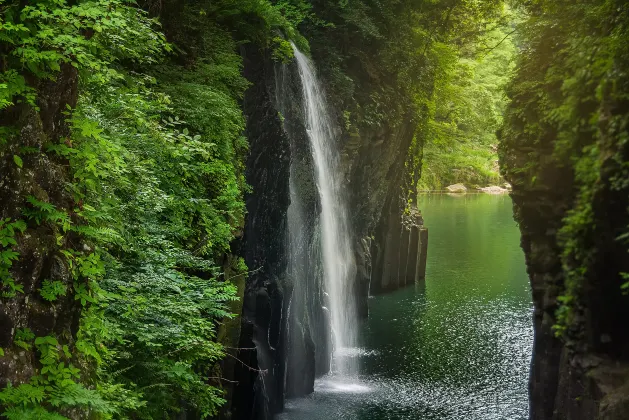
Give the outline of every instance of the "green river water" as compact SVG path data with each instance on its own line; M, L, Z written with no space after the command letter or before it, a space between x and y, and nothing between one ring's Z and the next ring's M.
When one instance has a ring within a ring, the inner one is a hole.
M370 299L370 316L360 330L361 346L357 351L360 363L360 376L353 378L324 377L317 381L314 395L289 401L281 420L402 420L524 420L528 418L527 383L532 343L532 306L523 254L519 246L519 232L512 218L511 199L506 196L471 194L466 196L428 195L422 197L420 204L429 233L427 274L425 282Z

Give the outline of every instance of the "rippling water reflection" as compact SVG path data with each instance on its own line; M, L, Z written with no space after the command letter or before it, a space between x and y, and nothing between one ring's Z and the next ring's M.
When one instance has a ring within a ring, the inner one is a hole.
M317 381L314 395L287 402L286 412L279 417L283 420L317 420L321 419L384 420L410 419L417 420L523 420L528 418L527 383L532 341L532 309L523 255L519 247L519 232L512 219L510 198L503 196L469 195L464 197L426 196L421 205L430 233L429 254L426 282L386 295L370 299L370 318L361 329L361 349L345 349L342 354L360 359L361 375L351 378L324 377Z

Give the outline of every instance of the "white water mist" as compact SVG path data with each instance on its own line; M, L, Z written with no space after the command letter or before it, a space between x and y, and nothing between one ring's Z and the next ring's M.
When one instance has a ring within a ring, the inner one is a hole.
M302 86L306 129L309 137L315 169L315 175L321 203L320 225L322 254L326 289L333 333L335 354L333 360L333 370L337 373L349 375L357 373L357 362L349 350L355 348L358 323L357 318L355 297L352 288L356 271L351 243L347 212L342 184L342 173L340 165L338 147L322 89L312 62L293 45L294 54L297 62Z

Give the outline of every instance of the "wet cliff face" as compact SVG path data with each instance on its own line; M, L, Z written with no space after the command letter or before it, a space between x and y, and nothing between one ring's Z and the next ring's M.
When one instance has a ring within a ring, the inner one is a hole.
M580 290L574 294L568 290L569 271L577 269L566 255L565 243L557 236L566 226L566 217L573 212L576 199L573 189L565 187L575 182L569 171L556 169L557 161L543 166L543 181L535 188L525 188L517 175L508 178L513 184L514 213L522 233L522 247L525 253L535 309L534 318L535 337L530 382L531 420L562 419L600 419L619 420L629 417L629 340L619 321L628 317L629 300L621 293L619 273L626 269L626 248L617 242L617 236L627 225L627 195L621 196L606 183L606 178L618 169L614 163L607 161L601 166L608 167L592 196L592 230L582 239L588 243L588 248L583 250L586 262ZM524 161L529 155L530 148L506 149L504 159ZM570 300L572 313L569 320L558 319L565 307L561 303ZM556 329L560 322L568 322L567 329L559 338Z
M627 66L627 8L592 8L593 14L584 15L582 2L566 3L559 7L553 2L540 2L535 13L535 32L525 26L521 28L530 49L522 58L509 92L512 102L508 109L501 133L500 155L502 172L513 187L514 215L519 224L533 294L535 338L530 383L531 420L561 419L580 420L600 419L615 420L629 418L629 337L624 320L629 319L629 297L625 290L629 266L627 235L629 220L629 144L626 139L629 124L628 103L629 79L624 70Z
M408 33L399 33L400 23L412 14L410 10L402 11L403 6L384 19L375 5L370 13L379 18L372 20L366 9L360 9L356 14L367 13L365 25L376 32L381 31L380 37L356 22L349 11L314 0L314 10L336 26L332 28L305 27L304 32L310 41L313 60L317 65L339 132L339 138L342 148L342 163L346 181L357 272L355 285L360 313L365 316L367 312L367 297L370 291L375 293L403 287L408 281L398 281L398 265L408 266L408 253L421 246L413 241L410 225L420 226L421 218L415 216L410 224L402 220L419 173L421 167L414 167L412 156L420 157L423 145L420 130L425 113L420 111L416 96L431 96L433 82L432 75L420 55L412 55L418 60L401 64L405 58L387 59L387 53L394 50L389 44L381 42L385 37L389 43L403 42ZM407 85L400 81L400 73L412 70L426 75L420 81L414 80ZM416 271L404 268L401 277L415 278ZM402 69L389 64L398 59ZM395 275L390 269L396 266Z
M404 285L397 282L397 267L401 262L398 256L408 254L408 239L406 246L397 241L409 230L402 229L402 217L405 207L403 185L406 176L405 165L416 126L416 120L409 115L407 121L395 126L384 125L377 127L367 126L357 127L355 131L347 134L345 140L344 157L351 194L350 205L354 227L358 269L357 282L364 296L368 292L370 281L372 291L377 292L395 289ZM391 278L388 269L396 267L395 279Z
M235 376L238 382L232 403L232 412L235 419L267 419L283 408L285 363L286 298L291 292L284 287L287 265L286 242L286 217L289 204L290 144L281 124L281 120L274 102L275 67L264 51L252 45L242 48L245 76L252 84L244 97L243 110L247 119L246 135L250 145L250 152L247 163L247 181L254 191L246 197L247 216L242 253L251 272L245 284L241 330L238 357L240 361L235 367Z
M290 398L307 394L313 392L315 378L329 372L332 349L330 320L326 302L319 230L321 208L318 191L315 180L315 171L310 144L304 123L303 93L296 63L276 66L276 104L281 115L283 128L291 141L290 190L291 201L287 213L288 228L287 249L289 256L287 272L287 283L291 293L288 298L287 353L286 396Z

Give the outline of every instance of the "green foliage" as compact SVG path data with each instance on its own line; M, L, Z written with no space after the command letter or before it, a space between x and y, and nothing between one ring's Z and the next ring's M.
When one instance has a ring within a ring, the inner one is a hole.
M508 90L511 101L501 132L501 163L505 176L512 181L519 197L539 197L541 203L551 190L557 206L547 209L543 222L548 232L557 232L556 238L562 265L561 284L552 284L552 291L558 291L555 333L567 340L596 343L600 338L587 336L596 333L601 326L583 327L584 312L611 319L619 315L606 312L627 306L623 293L626 282L624 274L628 269L626 258L629 218L629 182L628 147L627 76L624 70L627 66L629 32L627 3L610 0L592 1L539 1L527 8L530 17L519 26L520 37L525 49L519 60L517 73ZM534 231L540 223L539 219L532 220L531 203L518 216L527 230ZM593 303L589 295L593 289L604 290L606 302L602 304Z
M66 110L71 136L47 140L44 151L21 146L13 161L19 168L28 164L19 156L27 153L67 162L74 208L62 209L43 195L28 195L21 210L32 226L43 225L54 230L58 251L73 278L70 286L59 279L44 279L38 293L55 306L66 296L82 306L81 322L74 346L63 345L63 337L36 337L27 328L16 331L14 346L39 351L41 371L28 382L0 390L0 402L6 418L62 419L70 412L95 418L157 419L175 415L185 406L202 418L212 417L223 402L223 393L215 379L223 350L216 338L217 321L232 316L227 305L236 298L236 287L221 279L223 258L244 220L244 158L248 149L239 102L249 83L241 76L242 62L236 47L247 38L273 50L277 57L287 58L289 43L275 31L307 48L291 22L298 23L300 10L256 0L241 2L200 2L181 6L183 25L176 25L169 35L175 44L176 56L164 63L162 54L171 50L154 19L125 0L76 1L54 0L28 3L4 1L1 15L4 72L0 76L0 110L27 103L36 110L36 87L42 79L53 79L70 66L78 69L80 94L78 108ZM22 291L9 274L17 257L15 233L26 229L25 222L0 221L2 294L9 298ZM19 128L3 127L2 146L19 138ZM234 39L233 31L246 38ZM291 10L290 21L282 14Z
M475 187L499 183L497 146L498 142L495 133L501 123L506 101L504 90L514 63L515 46L510 36L512 30L490 23L485 34L469 45L444 47L440 51L440 65L443 69L436 83L431 117L426 130L422 177L419 190L440 190L451 184L460 183ZM507 10L507 19L514 19Z
M14 103L16 96L18 102L25 100L33 105L35 97L33 88L28 86L25 75L18 72L25 67L31 75L41 79L54 78L64 64L71 65L83 71L96 72L100 77L107 78L113 76L110 64L122 59L153 62L164 47L164 38L160 33L152 30L154 22L147 18L145 13L122 0L109 0L68 2L64 0L36 1L26 6L17 1L4 1L0 23L1 31L0 41L9 47L9 52L5 56L5 66L9 67L2 75L0 86L0 110Z
M273 47L272 58L276 61L284 63L288 63L292 60L294 56L292 47L289 42L284 39L276 36L273 40Z
M152 68L153 75L116 67L116 78L104 78L99 74L82 76L82 94L78 107L69 114L72 136L49 145L47 151L67 159L72 170L72 191L78 204L73 212L77 218L63 228L64 233L78 233L89 240L97 252L62 251L75 279L71 293L84 309L76 346L80 356L96 366L98 396L111 405L115 417L162 418L165 413L178 413L183 403L204 418L213 415L224 400L214 380L216 365L223 355L222 348L216 341L216 320L231 316L225 305L236 298L235 286L218 281L221 275L220 262L244 219L244 156L248 147L241 134L245 124L238 103L248 84L240 75L242 63L230 34L206 21L194 34L214 48L196 51L195 64L188 69L169 62ZM64 226L64 213L49 204L29 196L26 215L35 221ZM42 296L51 300L63 291L62 284L52 282L42 285Z
M27 350L30 350L32 346L32 341L35 337L32 331L28 328L24 328L22 329L17 329L15 335L14 340L14 344L17 346Z
M19 155L13 155L13 159L15 164L20 168L22 168L23 164L23 162Z
M499 13L501 1L458 0L450 2L394 2L355 0L331 2L313 1L313 10L321 20L328 23L325 32L307 19L302 26L316 48L317 65L335 93L334 104L340 110L350 111L353 125L359 127L369 126L376 127L386 123L394 127L412 120L416 122L425 118L425 108L432 98L435 79L442 72L439 65L441 45L462 43L479 35L487 21L496 18Z
M20 220L12 222L10 218L0 219L0 279L1 283L0 294L1 298L8 298L13 297L18 293L24 293L23 286L15 283L15 281L11 275L10 270L14 262L19 258L19 253L12 248L18 245L14 235L19 231L23 233L26 229L26 224Z
M20 100L16 101L13 99L17 96L21 96L29 103L34 104L35 100L35 93L34 89L28 86L25 79L15 69L10 69L0 74L0 110L4 109L17 103L21 102ZM6 24L2 26L6 31Z
M105 387L120 385L133 398L117 402L122 414L139 418L161 418L164 412L177 413L183 401L204 418L214 414L223 401L222 391L209 380L216 362L223 356L222 347L216 343L215 320L230 316L225 304L235 298L236 290L231 284L217 282L221 274L214 261L221 259L244 219L242 160L247 147L241 135L244 123L237 101L247 84L239 75L241 63L232 50L232 41L222 32L212 32L207 35L228 42L224 51L214 50L211 56L202 57L192 71L173 65L163 65L156 69L156 77L126 74L123 84L91 82L72 119L74 144L71 151L60 144L55 150L69 159L77 180L85 188L79 193L85 207L81 213L95 229L108 227L114 234L94 239L105 251L106 275L100 284L110 295L107 306L90 312L84 318L79 347L100 365L98 372ZM108 352L99 351L100 343L106 346ZM104 315L106 324L99 322Z
M34 334L27 329L18 331L21 343L27 343L27 346L15 343L28 350L31 346L34 338L34 344L40 355L41 370L38 375L33 376L29 383L24 383L15 388L10 384L0 392L0 402L6 409L2 416L9 419L19 418L48 419L66 419L66 417L48 410L63 410L78 408L99 413L105 418L110 418L113 408L97 392L86 388L78 382L81 378L80 370L64 360L71 359L71 353L67 345L61 346L55 337L49 336L35 338Z
M346 130L346 135L357 139L365 132L373 133L389 129L387 136L406 137L408 132L416 134L408 150L399 151L406 157L404 194L408 203L412 202L422 171L423 145L435 137L435 127L428 124L434 116L437 104L443 106L435 98L435 89L446 87L458 57L457 50L476 41L492 29L487 24L502 18L502 0L480 1L475 0L396 2L361 0L346 0L333 2L314 0L312 10L326 26L325 31L307 17L300 26L300 30L309 38L320 75L324 80L331 105L339 111L337 124ZM481 152L474 150L473 155L482 161ZM479 164L484 170L490 158ZM445 167L439 172L448 172Z
M223 277L225 256L244 222L246 140L242 135L246 125L239 105L248 83L243 77L239 45L249 42L270 50L274 59L287 62L292 56L291 40L305 53L310 46L295 28L304 28L317 40L319 63L344 117L347 131L388 122L391 128L429 118L435 79L441 75L443 60L455 59L446 46L476 37L501 2L467 0L409 3L355 0L332 2L293 0L218 0L143 2L154 16L166 5L162 19L169 44L158 23L134 3L126 0L44 0L31 2L3 1L1 12L3 65L0 77L0 110L37 109L37 90L51 79L78 77L79 98L76 108L65 110L70 135L45 139L44 151L19 149L20 127L3 128L2 150L8 145L18 168L40 158L62 162L69 177L66 187L73 200L60 204L36 190L26 198L22 210L33 230L51 229L57 241L55 250L72 276L68 284L54 278L44 280L38 293L53 306L73 300L82 312L76 337L53 336L37 337L21 329L14 344L25 349L37 348L41 369L29 382L0 390L0 401L7 418L57 418L71 417L152 419L175 418L185 406L188 415L203 418L214 416L223 401L218 363L224 355L215 330L222 319L232 317L227 305L235 299L236 287ZM14 239L7 239L2 251L3 290L22 291L10 281L10 267L17 257ZM241 259L232 270L237 275L247 271ZM0 231L0 238L14 238L10 227ZM415 153L411 170L417 171L420 158ZM412 147L419 151L423 140L417 136ZM36 155L22 161L26 152Z
M58 225L62 228L64 232L70 230L71 221L69 216L66 212L58 210L52 204L38 200L32 196L28 196L27 201L31 204L32 208L24 208L22 213L29 218L35 220L38 225L43 221L49 222L53 225Z

